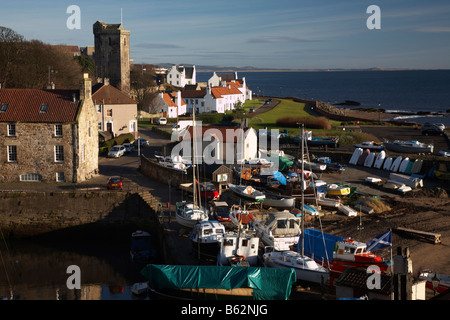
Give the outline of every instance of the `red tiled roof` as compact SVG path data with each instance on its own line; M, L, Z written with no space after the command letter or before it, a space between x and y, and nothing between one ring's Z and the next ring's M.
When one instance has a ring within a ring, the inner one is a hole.
M175 99L177 95L177 93L173 92L167 94L170 96L173 101L175 101ZM184 100L183 100L181 95L180 94L181 100L181 101L180 105L184 105L186 104Z
M177 107L177 105L175 102L176 93L164 93L163 95L163 99L169 107ZM184 105L186 104L182 98L181 100L181 104L179 105Z
M237 88L233 87L230 88L226 87L212 87L211 90L211 92L214 98L216 99L221 98L225 95L239 94L243 94Z
M80 104L78 90L53 90L31 89L0 89L0 109L3 104L8 105L6 112L0 112L0 122L47 122L51 123L66 122L72 122L76 120ZM48 104L47 112L40 112L42 104ZM75 102L73 102L73 97L74 93L76 98Z
M241 133L240 129L244 130L244 134L251 128L245 127L246 128L234 127L218 127L202 126L202 137L204 136L214 135L214 133L217 133L217 129L220 132L224 142L237 142L239 136L242 132ZM190 135L185 134L184 138L191 140L191 139L193 135L193 128L194 127L190 126L187 131ZM214 129L209 132L205 135L205 132L210 129ZM196 134L198 133L200 129L196 127ZM231 134L227 134L227 130L231 130Z
M107 104L137 104L137 102L132 99L126 94L120 90L111 85L103 85L98 89L94 86L95 92L91 95L95 105L96 104L102 103Z

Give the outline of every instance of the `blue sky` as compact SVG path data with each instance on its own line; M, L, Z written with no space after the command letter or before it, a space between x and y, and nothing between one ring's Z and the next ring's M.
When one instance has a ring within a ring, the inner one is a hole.
M66 44L84 46L95 44L91 26L98 20L108 23L120 23L122 8L124 29L131 31L131 58L137 63L169 63L230 66L252 66L262 68L330 69L335 68L363 68L378 67L389 68L450 69L450 2L446 0L291 0L220 0L131 0L127 1L111 0L61 0L16 0L4 5L0 13L0 25L12 29L21 34L28 40L37 39L50 44ZM81 30L69 30L65 24L70 15L65 12L70 5L78 5L81 10ZM381 30L369 30L365 24L370 15L366 11L369 5L377 5L381 10Z

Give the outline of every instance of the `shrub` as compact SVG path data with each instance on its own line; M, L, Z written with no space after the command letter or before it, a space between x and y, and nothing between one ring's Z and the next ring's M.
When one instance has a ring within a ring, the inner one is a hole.
M284 127L288 127L299 128L299 126L302 122L304 124L306 128L311 129L323 129L327 130L331 129L331 125L328 119L324 117L312 118L298 118L284 117L276 120L276 124L279 126Z

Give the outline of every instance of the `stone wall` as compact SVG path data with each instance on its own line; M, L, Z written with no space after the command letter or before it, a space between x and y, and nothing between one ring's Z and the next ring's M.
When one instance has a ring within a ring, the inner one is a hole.
M7 131L7 123L0 123L0 182L13 182L20 181L20 176L24 174L39 174L42 178L42 182L52 182L56 181L56 172L63 172L66 181L72 181L73 176L74 152L72 146L72 142L76 125L68 123L62 125L62 137L55 136L55 124L49 123L15 123L16 129L16 135L12 137L6 135ZM8 162L8 145L17 145L17 162ZM60 145L64 146L64 162L55 162L55 145Z
M160 165L155 161L149 159L144 156L141 156L141 164L140 169L141 173L148 177L149 179L158 181L158 182L166 184L168 186L169 177L171 181L171 186L178 187L182 183L187 183L192 182L192 176L184 173L180 171L164 167Z
M2 232L5 237L19 237L34 236L58 232L62 234L71 230L84 237L97 233L105 238L109 230L114 231L123 226L132 226L127 232L132 232L134 228L153 222L155 218L154 212L137 193L105 191L98 192L34 192L0 191L0 224ZM83 232L87 229L91 232Z

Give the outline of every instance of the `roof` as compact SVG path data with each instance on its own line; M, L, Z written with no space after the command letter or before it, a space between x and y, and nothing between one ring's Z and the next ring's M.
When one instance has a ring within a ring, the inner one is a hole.
M391 290L390 283L390 277L387 275L382 273L380 276L381 281L380 285L380 289L375 289L369 290L367 286L367 279L373 275L365 270L357 269L348 267L339 277L336 281L336 285L350 287L366 291L370 291L380 293L385 295L389 295Z
M226 87L222 87L218 86L220 87L212 87L211 89L211 93L215 99L221 98L226 95L238 94L242 94L242 92L234 86L230 88Z
M0 89L0 107L6 104L8 105L5 112L0 112L0 122L41 122L50 123L75 122L80 107L79 94L79 90L55 90L33 89ZM41 112L41 109L46 103L47 105L45 112ZM76 100L72 99L75 95Z
M164 93L163 95L163 99L169 107L177 107L177 103L176 105L175 100L177 94L175 93ZM181 101L181 105L185 105L186 104L182 98Z
M220 77L222 81L227 81L236 80L236 73L232 72L218 73L216 71L217 76L219 76Z
M224 142L237 142L239 133L235 130L237 130L243 129L244 133L253 128L227 127L214 127L202 126L202 136L204 136L206 131L209 130L213 130L211 129L217 130L220 132ZM183 139L185 138L190 140L190 136L191 138L193 134L193 127L189 126L188 130L187 130ZM232 130L234 134L231 135L227 134L227 130ZM211 133L215 134L213 133L215 132L208 132L207 136L212 134ZM196 133L198 132L197 128ZM186 134L189 133L189 135Z
M206 94L206 90L186 90L181 93L182 98L204 98L204 97Z
M126 94L120 90L111 85L105 85L97 86L97 85L93 87L93 91L92 98L95 104L101 103L108 104L137 104L137 102L132 99Z

